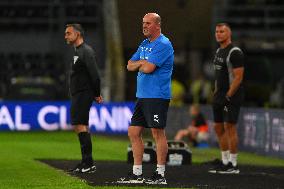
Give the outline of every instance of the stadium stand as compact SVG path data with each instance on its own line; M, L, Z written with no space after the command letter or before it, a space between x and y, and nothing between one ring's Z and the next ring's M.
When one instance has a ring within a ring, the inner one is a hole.
M220 1L215 4L216 5L214 9L213 23L222 22L228 22L233 29L233 36L245 52L246 56L246 72L245 76L246 82L246 106L271 106L269 101L271 93L275 88L277 83L283 78L280 67L282 63L282 59L281 55L284 48L284 5L283 1L273 0L263 0L259 1L249 0L233 0L229 1ZM276 106L281 107L281 104Z
M64 0L56 1L52 0L42 1L30 0L32 1L8 0L4 0L0 2L0 17L2 46L0 53L0 63L1 67L0 76L0 99L29 100L35 100L39 99L46 100L55 100L66 99L68 96L68 90L66 84L68 81L68 70L70 61L67 57L69 52L64 40L64 32L66 23L80 22L88 31L87 35L93 35L89 41L93 44L97 44L103 47L101 15L100 8L102 1L81 0L77 1L73 0ZM56 91L53 94L47 93L48 90ZM101 55L103 50L99 49L97 53Z

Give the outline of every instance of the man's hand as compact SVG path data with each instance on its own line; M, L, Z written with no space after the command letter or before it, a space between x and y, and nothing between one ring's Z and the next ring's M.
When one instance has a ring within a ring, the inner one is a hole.
M222 100L223 100L222 103L224 106L228 106L226 105L230 104L231 100L229 96L226 95Z
M139 61L135 61L137 62L129 60L127 66L127 70L130 71L137 71L141 65Z
M133 61L129 60L127 66L127 70L130 71L138 71L141 66L145 64L146 61L145 60Z
M97 97L95 97L95 101L100 104L101 103L103 102L103 97L101 95Z
M139 69L139 71L147 74L151 73L156 69L156 65L148 62L146 61L145 60L144 64L141 65Z

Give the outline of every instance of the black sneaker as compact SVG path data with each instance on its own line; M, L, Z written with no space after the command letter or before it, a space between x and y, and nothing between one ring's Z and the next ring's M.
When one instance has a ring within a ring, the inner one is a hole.
M155 171L150 179L148 179L144 182L147 184L165 184L166 186L167 182L164 176L160 175L157 171Z
M233 166L231 162L229 162L228 165L224 166L223 169L217 171L217 173L224 174L238 174L240 173L240 169L239 171L238 166Z
M205 165L216 166L221 164L222 162L222 160L221 160L217 158L216 159L202 163Z
M94 173L96 170L96 166L91 164L92 165L89 165L83 162L79 163L76 167L71 170L70 171L70 172L77 173Z
M145 178L144 180L143 175L144 174L138 175L133 174L133 172L129 172L127 176L127 177L120 178L117 182L118 183L134 184L140 184L144 183Z
M214 161L216 160L212 161L210 164L214 167L210 168L209 168L208 172L211 173L218 173L218 171L223 170L225 169L226 165L224 165L222 161Z

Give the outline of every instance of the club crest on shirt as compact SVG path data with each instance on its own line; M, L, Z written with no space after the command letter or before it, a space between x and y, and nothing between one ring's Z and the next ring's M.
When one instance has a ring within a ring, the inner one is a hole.
M74 62L73 63L75 64L79 57L80 56L74 56L73 59Z
M152 48L148 47L141 47L140 59L143 59L148 60L149 55L148 57L148 55L152 52Z

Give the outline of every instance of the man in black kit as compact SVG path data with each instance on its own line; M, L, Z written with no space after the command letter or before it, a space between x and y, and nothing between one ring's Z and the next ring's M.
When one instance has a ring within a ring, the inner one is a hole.
M92 143L88 125L89 119L89 111L92 105L93 99L98 103L102 103L103 100L100 94L100 79L96 63L96 59L94 51L91 47L84 42L84 32L82 26L79 24L67 24L65 32L65 39L68 44L74 46L74 53L73 60L71 68L70 81L71 107L71 123L75 131L78 135L81 147L82 161L71 171L79 173L90 173L94 172L97 168L93 165L92 150Z
M231 34L232 34L230 26L226 23L220 23L216 25L215 35L216 39L220 46L217 50L214 58L215 82L215 86L213 102L214 128L219 142L219 146L221 150L222 163L209 170L210 173L231 174L237 174L240 172L237 165L237 152L238 140L236 124L238 120L239 111L244 97L244 89L242 84L244 72L244 58L243 53L240 48L234 46L231 41Z

